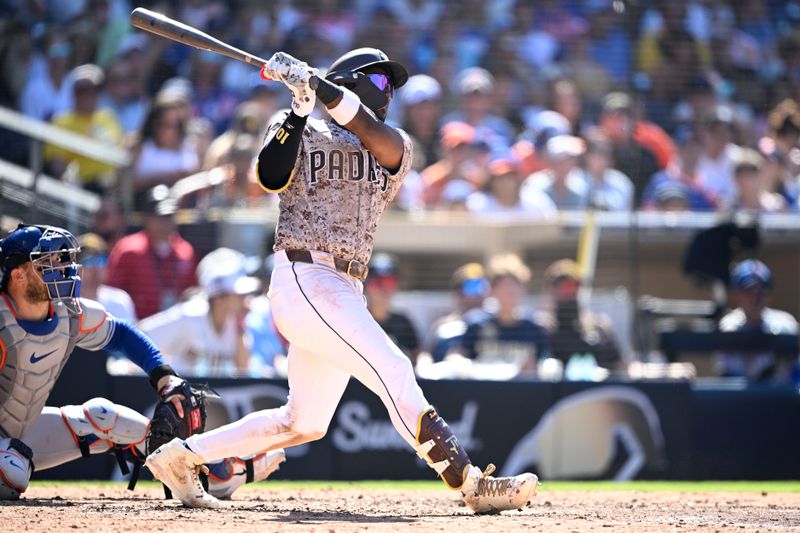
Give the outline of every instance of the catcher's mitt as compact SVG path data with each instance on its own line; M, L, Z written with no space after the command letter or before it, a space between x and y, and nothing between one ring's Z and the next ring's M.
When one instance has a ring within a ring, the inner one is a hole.
M148 455L164 444L177 437L183 439L197 433L202 433L205 427L206 417L205 398L217 396L206 385L192 386L183 380L179 385L172 387L166 387L159 392L160 400L156 406L151 421L147 441L147 447L146 454ZM180 401L183 407L184 417L180 418L174 405L166 399L178 394L184 396Z

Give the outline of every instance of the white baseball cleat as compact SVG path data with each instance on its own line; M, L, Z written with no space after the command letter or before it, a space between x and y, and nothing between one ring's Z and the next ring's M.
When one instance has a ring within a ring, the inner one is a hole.
M229 458L218 463L209 465L209 487L208 492L219 499L229 499L234 492L242 485L247 482L263 481L280 468L280 464L285 461L285 453L283 449L278 449L246 458ZM250 467L252 478L248 481L248 471Z
M503 477L495 478L489 475L495 471L495 465L489 464L484 472L474 465L470 465L461 492L465 503L477 514L495 514L505 510L521 509L529 504L531 499L535 496L538 483L538 477L531 473L525 473L512 477Z
M219 500L206 492L199 478L199 473L208 471L200 457L185 446L181 439L176 438L160 447L147 457L145 464L154 477L166 485L177 498L187 507L202 508L216 508L220 506Z

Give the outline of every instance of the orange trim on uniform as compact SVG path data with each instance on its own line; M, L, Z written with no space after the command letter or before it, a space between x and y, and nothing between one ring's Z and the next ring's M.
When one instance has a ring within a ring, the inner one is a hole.
M7 351L4 343L0 337L0 369L1 371L4 367L7 355Z
M8 479L4 474L2 470L0 470L0 477L5 485L15 490L21 494L25 492L26 489L21 489L13 484Z
M9 299L6 293L2 293L2 296L6 303L12 315L15 319L19 319L19 317L12 303Z
M257 179L258 185L266 192L275 194L279 193L283 191L291 184L293 177L295 173L295 169L293 169L286 183L281 187L277 189L271 189L263 185L260 179L261 178ZM257 161L255 166L256 176L258 176L258 167L259 163Z
M81 313L79 320L79 333L87 333L92 332L96 330L103 325L108 317L108 313L103 314L103 320L96 326L92 328L88 329L83 329L83 318L86 313Z
M63 420L73 438L77 447L79 444L78 438L76 434L71 427L62 408L60 411Z
M87 419L94 428L102 433L108 433L108 431L101 428L96 424L89 414L85 406L83 408L84 415L85 415Z

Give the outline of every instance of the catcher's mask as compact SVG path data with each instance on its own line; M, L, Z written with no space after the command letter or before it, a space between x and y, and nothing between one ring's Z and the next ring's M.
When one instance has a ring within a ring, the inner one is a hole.
M330 82L344 86L351 90L358 96L362 103L376 113L389 103L388 95L405 84L408 78L408 72L402 64L396 61L390 60L384 52L378 49L365 47L349 51L333 62L328 71L326 78ZM383 73L367 73L363 71L371 67L378 67Z
M71 311L77 313L81 310L79 300L81 277L80 278L81 266L76 260L81 248L74 236L66 230L52 226L20 225L0 242L0 268L2 272L1 288L5 291L12 270L30 261L34 266L34 270L46 284L50 301L60 301Z

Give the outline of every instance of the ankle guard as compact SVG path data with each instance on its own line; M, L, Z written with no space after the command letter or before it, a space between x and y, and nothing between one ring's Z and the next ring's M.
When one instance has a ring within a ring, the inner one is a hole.
M435 409L431 408L420 415L418 423L417 441L419 445L416 449L417 455L425 460L439 475L448 487L455 490L460 489L463 484L466 471L471 464L469 457L446 422L439 416Z

